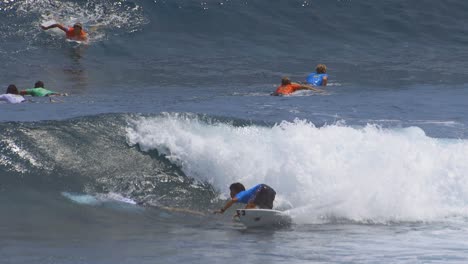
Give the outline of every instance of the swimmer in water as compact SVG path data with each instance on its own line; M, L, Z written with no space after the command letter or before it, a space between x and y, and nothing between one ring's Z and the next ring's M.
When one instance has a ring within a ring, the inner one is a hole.
M45 89L44 87L44 83L41 81L37 81L35 84L34 88L24 90L20 91L20 94L23 95L29 95L37 97L54 96L66 96L69 94L63 93L63 94Z
M0 95L0 101L6 101L6 102L14 104L24 102L25 100L25 98L19 94L17 87L13 84L12 84L8 86L8 87L5 94Z
M283 77L281 81L281 84L274 93L270 94L274 96L283 95L287 95L291 94L296 91L301 90L311 90L317 92L323 92L323 90L318 89L311 86L297 83L293 83L288 77Z
M318 64L316 67L316 72L309 74L306 80L309 85L316 86L326 86L328 81L327 67L323 64Z
M53 28L58 28L65 32L66 34L66 38L71 40L80 41L87 41L88 39L88 35L83 29L83 27L81 23L76 23L71 27L67 28L64 26L60 24L53 24L49 26L44 26L40 25L43 30L47 30Z

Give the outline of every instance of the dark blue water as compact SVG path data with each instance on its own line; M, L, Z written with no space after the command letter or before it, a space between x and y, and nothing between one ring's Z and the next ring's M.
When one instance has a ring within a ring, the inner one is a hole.
M6 263L160 263L239 261L239 257L248 262L327 263L466 263L468 256L466 241L468 211L467 142L468 34L467 1L296 1L233 1L112 1L0 0L0 87L15 83L20 89L31 88L36 80L43 80L47 88L70 95L57 98L29 98L29 102L16 105L0 104L0 257ZM248 187L263 181L277 189L275 208L289 212L294 225L281 229L247 229L231 220L234 209L219 217L211 214L226 202L229 184L240 180ZM328 65L329 84L324 95L306 91L283 97L270 97L283 75L302 82L319 62ZM81 21L91 37L88 44L65 41L62 31L42 31L38 25L55 21L68 25Z

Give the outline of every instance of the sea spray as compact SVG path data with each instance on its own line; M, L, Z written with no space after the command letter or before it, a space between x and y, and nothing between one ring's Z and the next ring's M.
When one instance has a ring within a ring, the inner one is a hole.
M294 211L298 218L312 223L318 219L346 219L354 221L380 222L403 221L428 221L440 219L454 214L465 215L468 189L468 178L464 172L468 171L468 164L463 160L468 154L468 142L464 140L454 140L430 138L418 127L395 129L383 129L378 126L369 124L363 127L351 127L340 123L318 127L307 121L282 122L271 127L254 126L234 126L228 123L205 122L196 117L169 114L158 117L144 117L133 120L127 130L127 140L130 145L138 145L142 151L156 150L182 169L187 176L201 181L210 183L227 197L229 183L238 181L244 183L247 188L261 182L269 184L277 190L278 196L276 206L290 205Z

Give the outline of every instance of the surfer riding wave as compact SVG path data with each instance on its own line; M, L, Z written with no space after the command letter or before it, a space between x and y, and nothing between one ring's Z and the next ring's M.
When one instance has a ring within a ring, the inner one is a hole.
M251 209L255 208L266 209L273 209L273 202L275 198L276 194L274 189L265 184L258 184L250 189L246 190L243 184L239 183L234 183L230 185L230 192L231 200L227 202L225 206L219 210L213 213L223 213L235 203L239 202L246 204L245 209Z

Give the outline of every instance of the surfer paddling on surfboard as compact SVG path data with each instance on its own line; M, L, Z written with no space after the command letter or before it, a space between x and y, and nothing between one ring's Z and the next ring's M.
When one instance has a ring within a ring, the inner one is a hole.
M34 88L23 90L22 90L18 93L21 95L30 95L36 97L40 97L61 96L68 96L68 94L64 93L60 93L45 89L44 87L44 83L41 81L37 81L35 84Z
M58 28L65 32L66 34L66 38L71 40L80 41L87 41L88 37L86 32L83 29L83 27L81 23L75 23L72 27L68 27L68 28L60 24L56 23L49 26L45 26L41 25L42 30L47 30L53 28Z
M293 93L299 90L312 90L312 91L321 93L325 91L315 88L310 85L295 83L291 82L291 80L287 77L283 77L281 81L281 84L274 93L270 94L274 96L284 95L288 95Z
M235 203L239 202L242 203L247 204L245 209L252 209L256 208L265 209L273 209L273 202L277 193L272 188L265 184L259 184L247 190L245 188L241 183L234 183L230 185L230 195L232 199L226 203L224 207L218 210L213 213L218 213L222 214Z

